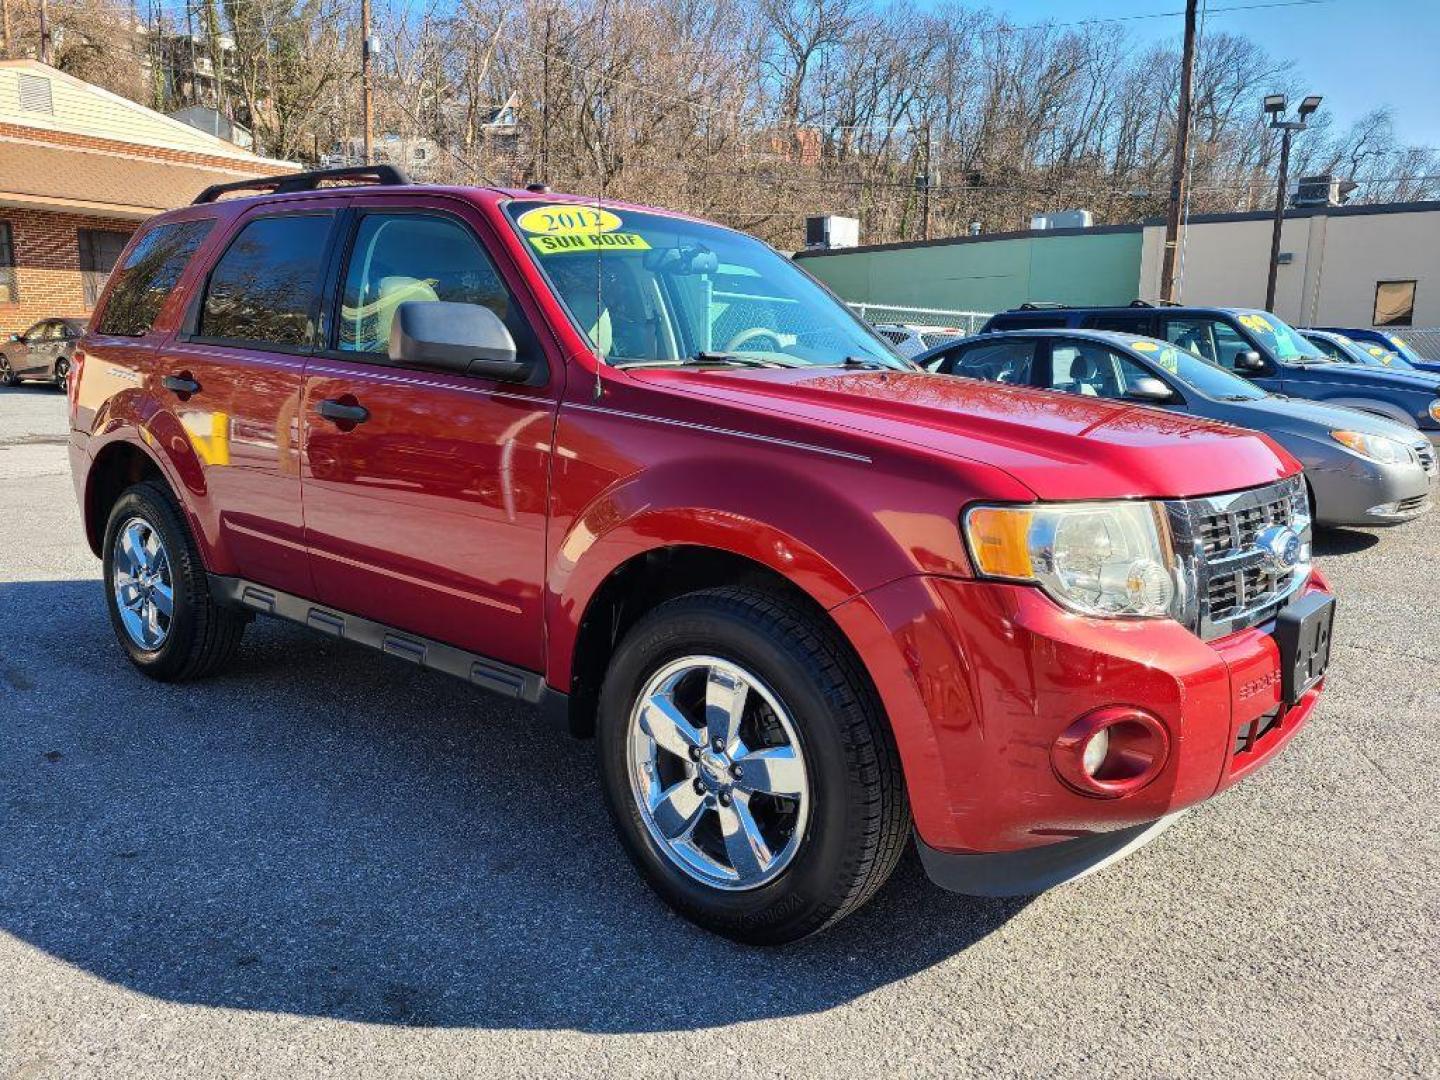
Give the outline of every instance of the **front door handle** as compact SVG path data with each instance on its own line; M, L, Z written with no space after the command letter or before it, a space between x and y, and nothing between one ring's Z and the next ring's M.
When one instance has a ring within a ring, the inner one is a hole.
M200 391L201 385L194 379L187 374L167 375L161 381L164 388L184 397L194 395Z
M358 424L366 422L370 418L369 410L358 404L351 404L332 399L320 401L317 406L317 412L323 417L339 424Z

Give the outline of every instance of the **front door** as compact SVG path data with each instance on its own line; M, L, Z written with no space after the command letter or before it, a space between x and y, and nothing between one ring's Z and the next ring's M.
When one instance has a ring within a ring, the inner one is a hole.
M198 503L208 531L229 555L237 576L307 597L313 591L304 544L300 472L301 440L300 408L307 357L312 350L327 248L339 215L332 211L262 210L241 220L209 276L178 337L161 352L160 372L164 392L204 469L206 494Z
M559 366L546 364L528 321L482 242L487 226L463 204L437 197L418 208L412 196L403 210L381 196L356 198L326 354L312 361L306 384L304 489L306 536L318 599L336 608L531 670L543 668L542 616L547 489ZM391 322L400 303L438 300L489 306L506 322L522 354L540 357L538 377L523 385L457 374L406 368L387 356ZM336 411L348 405L357 422Z
M1228 321L1217 316L1197 315L1167 316L1164 321L1164 338L1169 341L1246 379L1273 393L1281 393L1283 372L1270 358ZM1239 356L1250 351L1260 351L1265 365L1264 370L1258 371L1242 367L1236 362Z
M17 375L32 376L43 373L47 367L56 343L53 337L54 321L42 321L27 329L7 352L10 359L12 371Z

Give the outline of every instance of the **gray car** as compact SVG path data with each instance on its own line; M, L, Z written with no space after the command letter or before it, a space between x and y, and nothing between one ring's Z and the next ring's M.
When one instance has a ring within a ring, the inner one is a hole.
M62 390L66 388L76 346L86 331L85 320L72 318L53 318L39 321L22 333L10 335L8 339L0 343L0 386L13 386L24 379L52 382Z
M938 347L915 359L931 371L1146 404L1257 430L1268 435L1303 463L1317 523L1329 525L1391 525L1410 520L1430 510L1437 471L1437 451L1415 428L1356 410L1271 394L1235 374L1170 343L1127 334L1084 330L1037 330L980 335Z

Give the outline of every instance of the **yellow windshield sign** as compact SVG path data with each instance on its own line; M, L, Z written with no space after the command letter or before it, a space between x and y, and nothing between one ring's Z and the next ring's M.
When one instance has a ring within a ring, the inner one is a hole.
M1137 351L1146 353L1156 351L1159 347L1156 343L1145 341L1132 342L1132 347Z
M548 235L530 236L530 242L541 255L550 255L594 250L613 251L640 251L651 250L648 242L639 234L616 233L612 232L583 235Z
M602 234L612 232L620 228L622 224L621 218L608 210L572 204L539 206L524 212L516 220L520 228L527 233L551 236L570 236Z

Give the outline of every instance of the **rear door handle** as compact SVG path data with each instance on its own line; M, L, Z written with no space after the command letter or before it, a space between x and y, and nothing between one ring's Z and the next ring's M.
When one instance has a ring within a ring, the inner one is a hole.
M167 375L161 379L163 387L179 395L189 396L198 393L201 389L201 385L195 380L187 375Z
M323 417L337 423L359 424L367 421L370 417L369 410L358 404L347 404L341 401L333 400L321 400L317 406L317 412Z

